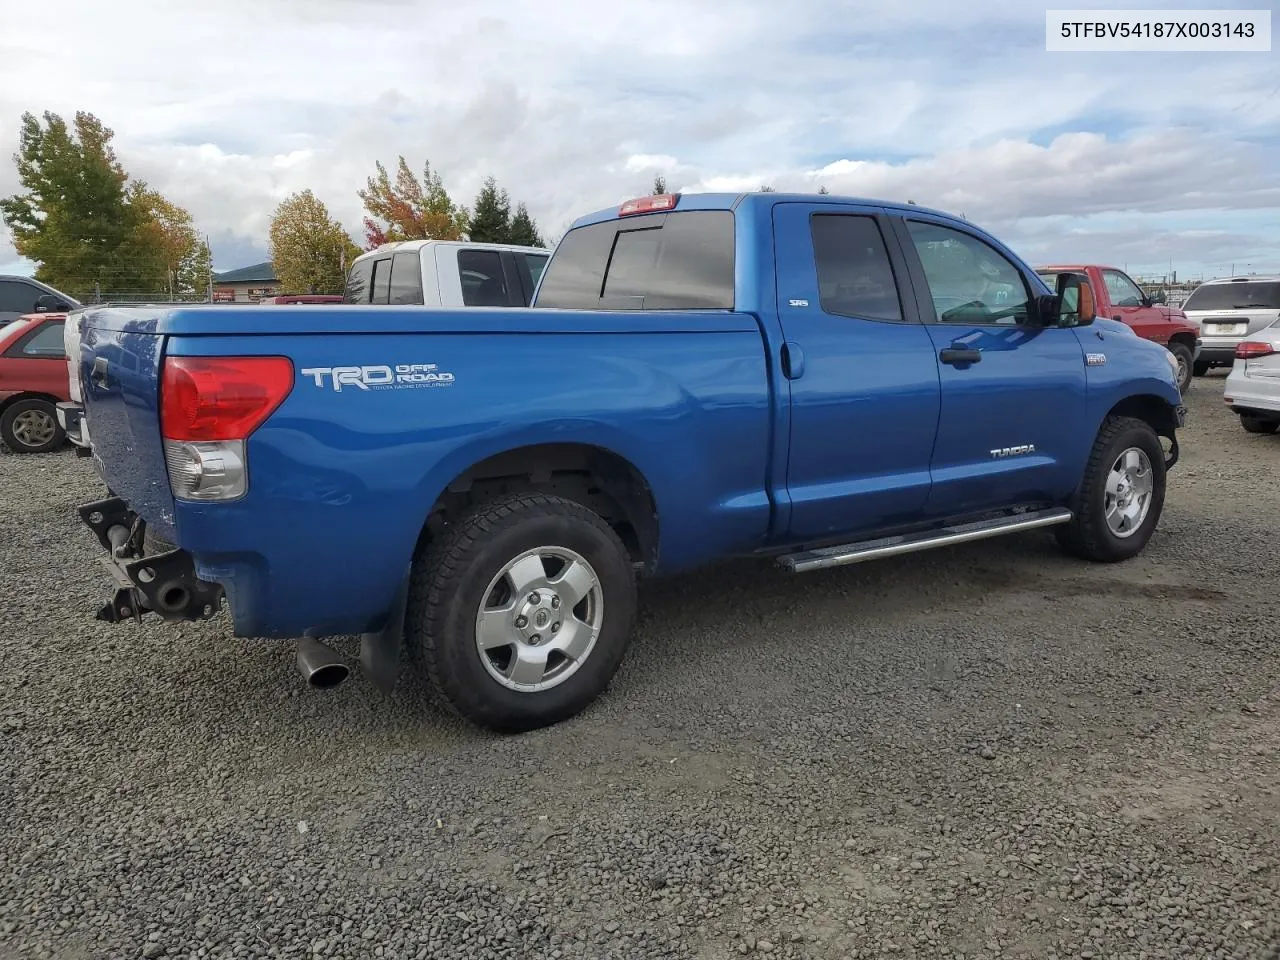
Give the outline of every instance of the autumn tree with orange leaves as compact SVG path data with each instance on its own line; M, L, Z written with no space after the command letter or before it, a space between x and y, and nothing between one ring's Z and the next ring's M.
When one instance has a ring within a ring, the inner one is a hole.
M400 155L394 183L381 162L376 163L377 176L368 178L366 188L357 192L368 214L364 219L367 249L373 249L382 243L413 239L459 240L465 237L469 221L468 211L451 200L438 173L432 170L429 162L425 163L421 182L412 172L404 157Z

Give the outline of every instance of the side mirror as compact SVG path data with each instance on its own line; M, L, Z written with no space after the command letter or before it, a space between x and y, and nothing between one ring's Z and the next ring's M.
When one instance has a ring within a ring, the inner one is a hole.
M40 313L49 312L69 312L71 306L64 301L50 294L42 294L36 300L34 307L34 312Z
M1049 325L1068 327L1073 326L1087 326L1096 319L1096 305L1090 282L1086 273L1058 273L1056 281L1056 294L1054 298L1054 306L1048 318Z

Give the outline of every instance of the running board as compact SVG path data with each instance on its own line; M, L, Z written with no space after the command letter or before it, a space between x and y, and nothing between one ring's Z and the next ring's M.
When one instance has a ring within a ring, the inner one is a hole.
M785 555L778 559L779 565L797 573L861 562L978 540L1065 523L1073 519L1073 512L1063 507L1022 513L1007 517L959 524L932 530L834 546Z

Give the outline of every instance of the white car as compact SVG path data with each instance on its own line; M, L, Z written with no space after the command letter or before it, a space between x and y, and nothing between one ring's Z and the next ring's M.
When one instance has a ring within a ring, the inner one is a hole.
M1194 374L1201 377L1213 366L1232 366L1237 345L1280 318L1280 276L1252 276L1208 280L1196 288L1184 303L1182 309L1188 320L1200 330L1201 349L1194 363Z
M451 307L528 307L551 250L514 245L432 240L413 240L384 244L352 261L342 302L352 304L421 305Z
M1243 428L1250 433L1274 434L1280 427L1280 321L1274 321L1270 325L1251 335L1237 345L1232 369L1226 381L1223 399L1240 418Z

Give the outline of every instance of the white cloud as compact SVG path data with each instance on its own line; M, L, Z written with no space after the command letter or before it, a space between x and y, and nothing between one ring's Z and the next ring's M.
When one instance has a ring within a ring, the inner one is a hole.
M362 213L356 193L380 159L390 167L402 153L417 170L427 158L459 201L468 203L490 173L555 237L576 216L650 190L655 173L680 189L817 188L919 202L961 212L1008 237L1051 247L1096 244L1098 258L1121 252L1158 263L1173 255L1191 265L1276 255L1280 227L1246 220L1251 211L1280 211L1280 91L1267 54L1081 55L1044 53L1044 10L1008 0L898 4L741 0L730 9L709 0L637 0L612 7L571 0L531 7L508 0L480 0L450 6L419 0L225 0L221 3L51 0L6 12L0 43L0 159L14 152L20 112L92 110L116 131L116 148L128 168L189 209L212 239L220 268L262 255L271 209L294 189L313 188L358 239ZM1191 228L1194 210L1217 215L1216 233ZM13 167L0 162L0 196L17 189ZM51 41L76 53L47 66ZM0 263L14 254L0 230ZM1125 218L1099 228L1098 214Z

